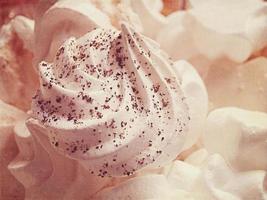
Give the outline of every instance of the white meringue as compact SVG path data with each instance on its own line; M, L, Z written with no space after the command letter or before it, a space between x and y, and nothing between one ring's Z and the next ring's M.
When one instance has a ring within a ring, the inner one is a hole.
M254 53L263 48L267 45L267 41L266 37L267 33L267 3L259 0L227 0L223 1L217 0L210 0L208 1L192 1L193 7L187 11L174 13L168 19L168 25L163 28L161 33L159 33L157 40L161 45L173 58L178 59L184 58L193 59L194 57L201 56L212 61L221 58L225 57L235 62L242 62L246 60Z
M65 40L72 36L79 37L92 30L99 27L108 28L112 28L110 20L108 16L98 9L95 6L92 2L84 0L72 1L74 0L65 0L56 2L53 6L46 10L42 17L37 21L35 35L35 55L34 64L37 66L39 62L43 60L48 61L52 61L58 48L62 45Z
M163 5L161 0L137 0L139 1L133 0L122 0L122 4L125 4L132 8L133 11L138 15L142 25L144 35L145 35L153 39L155 39L158 33L167 22L165 18L160 12L162 9Z
M189 120L188 110L186 102L180 87L180 81L173 70L171 61L166 58L156 44L135 31L126 25L122 25L122 32L98 29L87 34L77 40L73 38L66 41L57 54L53 64L40 63L41 89L34 98L32 106L32 117L38 119L40 123L45 125L51 142L59 152L78 160L92 173L102 176L116 176L129 175L153 162L156 167L174 159L181 150L184 144Z
M132 178L113 186L100 191L95 195L93 199L103 199L107 200L120 199L134 199L138 200L157 199L163 199L170 200L174 199L189 200L250 200L252 199L267 200L267 191L263 184L266 172L264 171L235 172L228 166L221 156L217 154L211 155L207 155L203 149L201 152L194 152L199 155L205 153L201 162L197 161L198 165L192 165L178 160L173 162L170 168L168 166L164 174L158 174L148 173L144 175ZM195 159L189 157L188 159L193 160ZM197 156L193 155L198 160Z
M112 25L117 29L120 30L121 26L122 23L126 23L130 25L135 28L136 31L142 32L143 30L142 24L140 19L138 15L134 11L132 8L129 0L121 0L123 1L117 0L91 0L91 1L97 8L103 12L108 16L110 20Z
M172 14L167 17L168 22L166 26L165 26L159 31L157 35L156 40L160 45L162 49L166 51L171 58L178 60L182 59L186 60L192 64L197 70L201 77L205 77L208 71L211 64L211 60L205 57L195 46L195 42L193 34L194 30L191 30L194 28L195 20L187 11L180 11Z
M171 185L168 182L165 176L159 175L153 174L155 175L147 175L139 177L130 178L130 179L113 187L107 188L101 191L92 198L95 200L122 200L126 199L143 200L161 200L159 199L169 200L180 199L186 195L185 192L177 190Z
M35 121L31 120L28 126L31 132L29 132L25 125L25 121L21 121L15 128L16 136L16 141L19 148L19 153L15 159L9 164L9 170L24 186L26 191L25 194L25 199L29 200L40 199L44 200L53 199L62 199L66 200L77 199L86 199L99 190L109 182L109 179L101 178L92 175L78 164L78 162L67 158L55 152L55 151L50 145L47 137L43 132L45 131L43 127L37 126Z
M174 69L181 78L181 86L187 100L189 111L191 118L189 125L189 129L186 142L185 142L183 150L189 149L192 145L196 144L201 134L203 134L204 128L206 122L205 120L207 115L208 109L208 95L204 84L202 80L192 65L184 61L177 61L174 65Z
M267 33L267 4L259 0L228 0L224 1L212 0L197 7L194 7L191 12L201 27L199 29L200 31L195 36L197 47L201 52L205 52L208 58L219 58L217 57L225 56L230 59L237 62L243 62L254 52L264 47L267 43L266 37ZM208 37L208 40L204 39ZM230 13L232 14L225 14ZM215 47L217 48L210 48Z
M206 160L209 155L209 153L205 148L201 148L191 154L185 159L185 162L195 166L199 166Z
M24 195L24 188L12 175L8 170L7 166L12 159L17 155L18 149L16 143L14 139L14 134L13 130L14 126L18 120L25 119L26 115L24 112L10 105L6 104L0 100L0 159L0 169L1 173L0 180L0 189L1 187L0 195L0 199L23 199Z
M187 12L183 11L179 11L172 14L165 19L169 21L168 22L158 33L156 40L160 44L161 48L167 52L172 58L177 60L182 59L188 59L198 54L199 54L199 52L197 48L195 48L195 42L193 37L193 33L189 32L189 30L193 32L192 29L194 28L193 24L194 22L194 18Z
M227 200L232 199L234 200L267 199L267 191L263 184L266 171L257 170L245 172L237 172L232 170L227 164L223 158L218 154L208 155L205 149L201 149L188 157L185 162L175 161L170 171L167 175L169 181L177 188L187 191L190 195L192 199L201 200ZM189 159L193 163L199 163L196 165L191 165L187 164ZM199 161L199 156L203 157L200 163Z
M263 170L267 170L267 113L256 112L235 108L228 107L226 108L216 109L210 113L207 119L207 124L206 131L203 137L204 146L210 152L215 152L220 154L224 157L227 162L231 163L231 166L237 169L244 170L251 170L256 169Z

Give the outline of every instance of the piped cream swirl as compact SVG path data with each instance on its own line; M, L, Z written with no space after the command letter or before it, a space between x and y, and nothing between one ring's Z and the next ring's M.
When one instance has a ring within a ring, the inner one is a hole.
M45 126L52 145L60 152L74 159L78 160L93 174L100 176L119 176L132 174L137 170L152 163L156 166L160 166L165 163L174 159L181 150L185 141L186 133L190 118L184 96L180 88L180 82L172 68L172 62L168 59L154 42L136 32L131 28L123 24L121 32L112 30L97 29L78 39L72 38L66 41L58 51L53 63L42 62L39 67L41 87L34 98L32 106L32 116Z

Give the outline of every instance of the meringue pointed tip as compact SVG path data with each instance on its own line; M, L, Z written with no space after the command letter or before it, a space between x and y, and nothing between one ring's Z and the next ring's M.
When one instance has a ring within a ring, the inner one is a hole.
M134 27L131 25L125 22L121 22L121 28L122 32L130 33L131 32L136 32Z

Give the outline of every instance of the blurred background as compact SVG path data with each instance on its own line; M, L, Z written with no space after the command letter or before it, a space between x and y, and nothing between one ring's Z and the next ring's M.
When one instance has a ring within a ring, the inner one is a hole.
M16 16L17 15L21 15L26 16L30 18L34 18L34 10L36 7L39 1L43 1L50 2L52 3L56 1L61 1L59 0L0 0L0 26L6 23ZM164 15L168 15L173 12L177 10L181 10L186 9L187 4L187 0L163 0L164 4L164 8L163 8L162 12ZM115 2L119 2L119 0L112 0Z

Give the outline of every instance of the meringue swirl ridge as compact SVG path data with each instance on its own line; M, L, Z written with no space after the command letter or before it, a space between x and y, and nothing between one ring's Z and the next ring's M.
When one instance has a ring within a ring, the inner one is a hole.
M137 170L151 163L161 166L165 161L174 159L182 148L185 139L188 123L190 119L185 98L180 88L179 79L173 71L171 62L154 42L136 32L130 27L123 23L121 31L98 29L88 33L78 39L72 38L68 39L58 51L53 63L40 62L39 68L41 87L33 99L32 108L32 116L45 126L52 145L61 153L67 156L80 161L91 173L100 176L116 176L131 175Z

